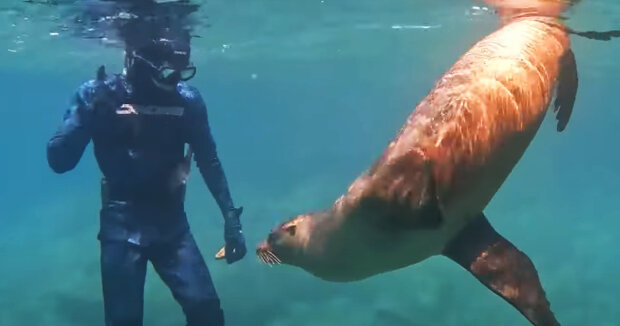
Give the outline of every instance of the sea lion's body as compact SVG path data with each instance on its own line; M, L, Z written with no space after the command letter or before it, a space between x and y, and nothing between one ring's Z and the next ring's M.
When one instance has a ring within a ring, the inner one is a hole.
M323 251L322 255L344 256L337 248L342 237L376 237L375 241L361 242L369 246L346 254L349 259L327 260L336 262L326 266L312 263L306 268L320 277L334 281L352 281L410 265L442 252L448 241L483 210L521 157L539 128L552 98L562 58L569 51L570 41L562 25L552 18L537 17L516 20L484 38L467 51L437 83L428 95L415 109L397 136L370 170L353 182L347 193L336 202L330 215L330 222L317 223L307 249ZM415 227L410 230L375 227L392 224L391 219L403 219L403 222L439 218L436 227ZM418 209L429 208L428 185L434 179L438 217L419 216ZM331 240L323 232L335 232ZM328 269L314 271L316 267Z
M560 70L561 58L569 51L570 41L561 24L550 18L526 18L512 22L482 40L469 51L448 71L429 95L416 109L412 115L409 123L386 154L382 167L389 170L395 163L390 161L406 160L408 151L413 148L422 152L432 165L443 216L446 221L468 219L483 210L519 160L538 130L549 106Z
M554 326L559 325L550 309L535 268L527 256L496 232L482 212L523 155L541 125L554 94L559 131L563 130L569 119L575 99L578 82L574 57L570 47L568 31L559 20L551 17L521 15L512 17L506 24L471 47L442 77L428 95L417 106L393 141L371 168L355 180L344 195L328 210L300 215L274 229L257 250L258 257L267 262L283 263L300 267L316 276L329 281L350 282L415 264L435 255L444 255L468 270L487 287L510 303L535 325Z

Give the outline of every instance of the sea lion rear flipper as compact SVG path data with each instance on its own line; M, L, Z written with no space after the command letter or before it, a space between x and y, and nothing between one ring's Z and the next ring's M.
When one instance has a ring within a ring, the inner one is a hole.
M443 254L466 269L488 288L508 302L523 314L534 326L560 326L551 310L534 265L526 254L520 251L512 244L495 231L482 213L468 224L445 248Z
M573 108L576 96L578 85L578 79L577 68L574 53L569 49L560 60L560 70L558 78L558 82L556 98L554 104L554 112L556 112L557 128L559 132L563 131L569 121Z

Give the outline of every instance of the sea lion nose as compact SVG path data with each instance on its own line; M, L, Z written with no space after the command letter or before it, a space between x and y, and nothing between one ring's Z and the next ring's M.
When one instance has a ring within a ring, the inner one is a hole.
M264 241L260 242L256 249L256 253L259 254L261 252L268 250L269 244L268 245L267 241Z

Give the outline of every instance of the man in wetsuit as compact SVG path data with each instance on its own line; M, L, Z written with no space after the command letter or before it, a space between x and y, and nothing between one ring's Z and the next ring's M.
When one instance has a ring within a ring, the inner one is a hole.
M189 228L184 207L185 183L188 174L191 155L185 156L185 145L193 152L199 171L216 201L224 218L225 257L229 264L242 259L247 252L239 218L243 208L234 206L211 132L205 104L197 89L185 84L197 72L190 62L189 39L170 40L156 38L141 47L127 49L125 69L122 74L107 76L101 66L97 78L79 86L59 128L48 143L47 154L49 166L57 173L69 172L77 165L88 143L92 140L97 161L102 173L102 205L98 238L101 245L101 268L106 326L137 326L143 323L143 295L147 261L151 261L156 271L183 309L188 326L220 326L224 324L220 302L208 270Z

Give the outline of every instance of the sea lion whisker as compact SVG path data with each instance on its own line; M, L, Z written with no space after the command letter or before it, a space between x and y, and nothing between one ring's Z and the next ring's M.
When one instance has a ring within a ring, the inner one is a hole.
M281 264L281 260L272 252L270 251L265 252L271 257L272 261L277 264Z
M268 256L266 256L263 252L262 254L262 258L263 262L267 265L270 265L270 262Z
M257 256L257 257L261 263L266 263L264 259L263 254L262 252L259 252Z
M262 262L267 265L271 267L273 264L273 263L272 259L268 256L266 252L263 251L259 253L259 256Z
M275 264L274 263L271 257L266 256L266 260L269 267L271 267Z
M277 265L281 263L281 262L276 256L272 254L272 255L271 259L274 265Z
M271 251L267 250L266 252L269 256L273 258L277 261L281 261L280 262L282 261Z

